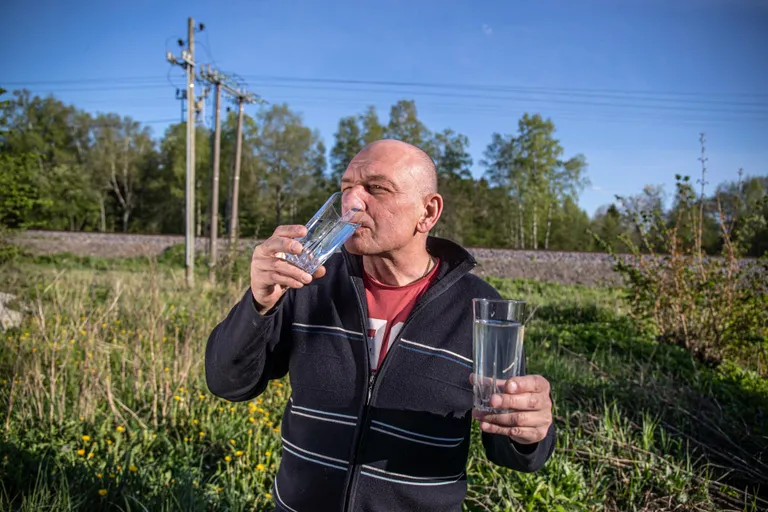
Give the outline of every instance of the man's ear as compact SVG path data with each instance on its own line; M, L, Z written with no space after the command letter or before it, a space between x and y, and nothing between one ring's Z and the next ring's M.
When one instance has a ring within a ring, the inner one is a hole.
M425 197L424 204L424 211L417 225L417 232L426 233L430 231L438 221L443 211L443 198L436 192Z

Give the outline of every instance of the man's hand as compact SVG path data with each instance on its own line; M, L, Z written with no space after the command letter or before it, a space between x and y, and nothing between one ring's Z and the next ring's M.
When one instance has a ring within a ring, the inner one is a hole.
M493 434L502 434L521 444L531 444L536 443L544 439L552 422L552 403L550 397L550 384L545 378L539 375L528 375L509 379L504 385L504 392L493 395L490 401L490 406L497 409L510 409L516 412L497 414L473 409L473 417L478 420L482 431Z
M300 254L302 248L301 244L294 239L306 235L306 227L299 225L277 226L271 237L254 249L250 267L251 289L253 297L257 304L257 309L260 314L264 314L272 308L288 288L300 288L311 282L313 278L319 278L325 275L325 269L322 265L312 276L277 256L282 253Z

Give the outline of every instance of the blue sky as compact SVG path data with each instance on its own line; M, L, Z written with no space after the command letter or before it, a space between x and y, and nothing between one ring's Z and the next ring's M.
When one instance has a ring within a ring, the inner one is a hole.
M12 90L24 85L37 94L51 94L90 111L112 111L151 123L156 135L181 114L173 84L183 86L183 73L165 62L166 48L178 53L175 40L185 36L188 15L207 26L198 36L198 60L246 77L252 89L272 103L286 102L302 114L307 125L319 129L329 148L340 116L360 113L369 104L376 105L383 120L397 99L415 99L423 122L433 131L450 127L470 137L475 176L484 172L478 161L493 132L513 133L522 112L538 112L553 120L566 155L585 154L592 186L583 192L580 203L590 214L618 194L635 194L646 184L662 184L672 193L675 172L699 177L699 132L706 132L710 184L734 178L740 166L749 175L768 174L768 4L762 0L576 0L564 1L400 0L354 1L266 0L225 2L109 2L6 0L0 10L0 85ZM274 77L441 84L460 87L452 90L412 86L345 85L274 81ZM470 89L466 86L492 86L514 88L498 92Z

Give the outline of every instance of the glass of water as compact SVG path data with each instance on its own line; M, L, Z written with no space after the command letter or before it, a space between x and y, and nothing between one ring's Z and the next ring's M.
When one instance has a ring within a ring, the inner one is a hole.
M295 239L301 243L303 248L300 254L282 254L283 258L311 275L336 251L349 239L360 226L359 216L363 206L356 200L347 201L342 205L342 192L335 192L315 214L306 225L307 233L304 237Z
M474 325L473 336L473 374L472 378L475 408L484 412L502 413L510 411L490 407L490 400L493 393L502 393L508 379L519 375L521 361L523 350L525 301L519 300L483 299L475 298L473 302Z

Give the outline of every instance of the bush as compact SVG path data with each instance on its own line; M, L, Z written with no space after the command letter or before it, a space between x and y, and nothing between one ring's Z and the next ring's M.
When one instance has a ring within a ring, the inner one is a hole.
M630 249L630 255L617 256L609 244L597 237L600 244L614 256L614 267L625 279L626 293L632 316L654 330L660 340L681 345L704 362L717 363L727 358L743 363L763 375L767 374L768 336L768 253L755 260L742 259L749 238L760 219L740 218L724 212L719 196L709 208L696 198L689 178L677 175L675 206L666 218L659 209L651 211L631 209L623 198L617 197L632 220L639 244L635 243L625 234L620 237ZM722 247L720 257L708 257L703 250L703 226L714 220L719 226Z

